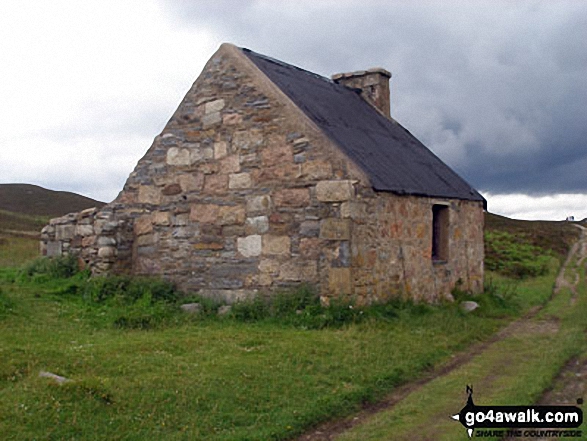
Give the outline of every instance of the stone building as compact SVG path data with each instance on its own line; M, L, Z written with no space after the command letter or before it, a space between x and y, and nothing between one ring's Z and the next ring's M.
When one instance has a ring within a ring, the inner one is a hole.
M164 276L185 290L232 301L305 282L316 286L323 298L347 296L359 302L381 301L396 296L432 302L448 296L456 284L475 293L483 289L483 197L390 116L389 72L378 69L335 75L332 80L233 45L223 44L210 60L159 136L136 166L117 198L100 210L92 209L53 220L43 229L41 247L43 255L78 254L96 274L117 273Z

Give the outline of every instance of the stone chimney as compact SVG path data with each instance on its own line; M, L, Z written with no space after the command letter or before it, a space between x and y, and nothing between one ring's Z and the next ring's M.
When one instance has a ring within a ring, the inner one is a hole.
M389 81L391 77L391 73L383 68L373 68L366 71L360 71L336 74L332 76L332 80L339 84L346 86L350 88L359 89L363 98L372 105L381 111L386 116L390 119L390 90Z

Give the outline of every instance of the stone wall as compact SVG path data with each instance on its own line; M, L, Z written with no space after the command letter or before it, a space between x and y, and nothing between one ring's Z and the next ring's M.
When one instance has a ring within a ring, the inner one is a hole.
M339 269L333 280L338 280L337 291L349 292L360 303L386 300L392 297L400 297L429 302L434 302L450 297L451 290L458 285L461 289L479 293L483 288L483 260L484 256L483 239L483 207L481 202L453 200L442 200L431 198L395 195L388 193L374 192L366 187L359 190L359 197L341 205L341 216L352 220L351 257L348 269ZM432 207L436 204L447 205L449 217L448 230L448 259L444 261L433 261L432 256Z
M236 48L223 45L210 61L160 135L138 163L116 200L99 211L87 211L54 220L43 231L44 253L75 252L90 265L94 273L121 272L143 275L160 275L176 282L182 290L231 301L306 282L316 286L326 302L331 296L352 295L362 302L381 300L397 294L430 301L446 295L459 277L474 290L482 273L482 205L451 200L451 248L455 254L447 264L433 265L430 258L431 200L374 192L362 171L339 150Z
M134 170L121 193L111 205L118 219L124 219L133 226L132 271L136 274L161 274L176 281L181 288L230 301L305 282L321 286L328 267L338 264L340 243L348 243L350 233L345 222L335 222L339 208L330 202L351 197L354 192L353 183L365 178L321 133L312 128L296 108L269 83L258 77L257 69L243 56L239 57L221 50L211 60L161 134Z
M126 223L122 220L116 219L111 209L107 206L100 211L95 208L91 208L78 213L71 213L62 217L53 219L42 229L40 247L41 255L50 257L55 256L72 254L78 256L85 266L89 266L93 274L100 274L110 272L129 272L131 267L131 245L132 237L129 233Z

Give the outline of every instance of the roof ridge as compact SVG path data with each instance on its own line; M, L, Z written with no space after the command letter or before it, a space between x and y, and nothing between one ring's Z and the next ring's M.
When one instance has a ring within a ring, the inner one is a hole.
M329 84L340 85L340 84L327 77L308 70L292 64L287 63L278 59L259 53L247 48L242 47L240 48L243 52L255 54L254 55L267 61L283 67L295 69L303 73L324 81L328 82Z

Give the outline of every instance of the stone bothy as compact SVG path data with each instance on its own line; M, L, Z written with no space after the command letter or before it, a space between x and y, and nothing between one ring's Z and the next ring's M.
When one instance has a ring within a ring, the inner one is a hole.
M49 256L75 252L95 274L120 273L161 276L174 281L184 290L229 301L265 294L304 282L315 286L326 303L331 297L347 297L363 304L399 296L429 303L448 297L457 283L462 289L480 292L483 278L483 198L389 115L389 73L382 69L336 76L332 80L242 48L224 43L209 61L159 136L136 166L116 199L99 210L91 209L52 220L42 231L41 251Z

